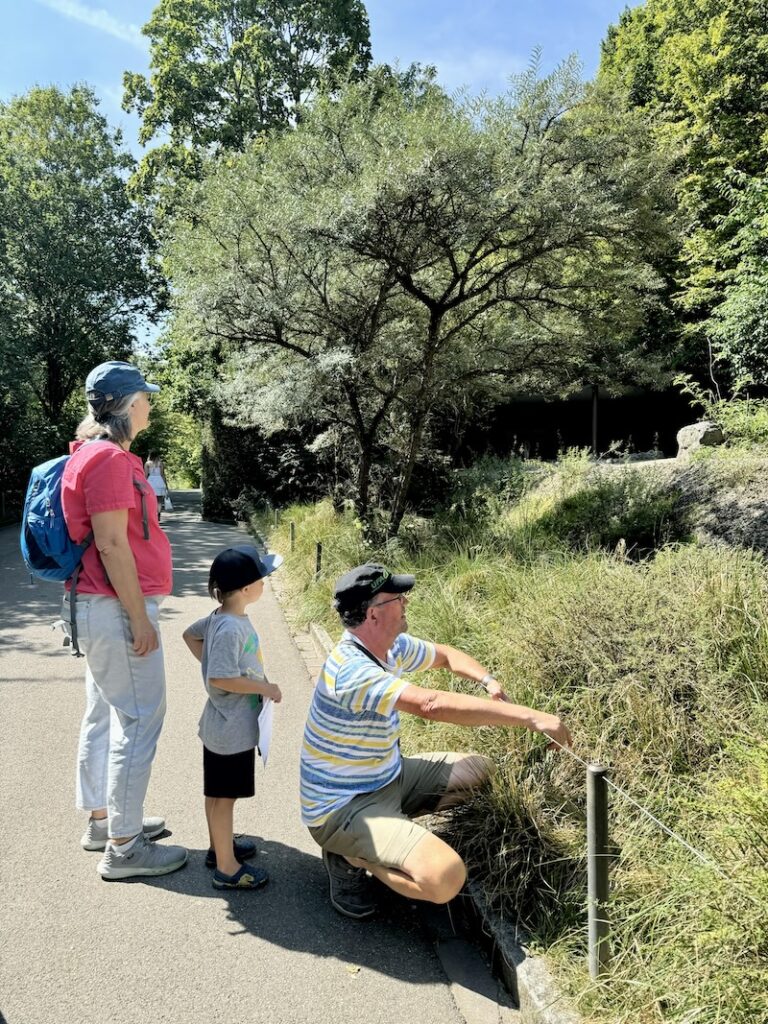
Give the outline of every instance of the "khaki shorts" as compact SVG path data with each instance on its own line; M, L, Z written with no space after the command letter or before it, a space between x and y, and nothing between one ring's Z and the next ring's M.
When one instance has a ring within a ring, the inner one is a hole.
M434 753L402 758L402 771L397 778L380 790L356 796L320 825L308 828L312 837L322 848L346 857L360 858L371 864L402 868L407 857L419 841L428 834L428 830L409 819L435 810L446 790L454 764L468 755L453 753Z

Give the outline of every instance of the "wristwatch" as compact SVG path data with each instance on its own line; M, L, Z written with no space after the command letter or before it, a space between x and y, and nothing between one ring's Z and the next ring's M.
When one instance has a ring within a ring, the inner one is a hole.
M497 682L496 678L490 673L486 673L480 681L480 685L482 685L487 693L488 685L493 682Z

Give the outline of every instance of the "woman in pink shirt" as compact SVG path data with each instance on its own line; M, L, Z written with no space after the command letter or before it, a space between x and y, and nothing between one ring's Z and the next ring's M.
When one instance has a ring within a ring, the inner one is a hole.
M86 850L104 850L97 869L106 880L170 873L186 864L187 852L183 847L149 843L166 826L163 818L143 818L143 804L166 707L164 666L158 619L160 602L172 589L171 545L158 522L156 500L146 481L141 460L130 452L131 442L150 422L150 394L160 389L146 382L137 367L117 360L98 365L85 380L89 413L81 423L62 480L62 507L70 536L77 544L93 537L84 554L76 586L76 622L79 642L86 654L86 708L81 727L78 761L77 804L91 816L81 843ZM69 593L65 597L64 621L69 622Z

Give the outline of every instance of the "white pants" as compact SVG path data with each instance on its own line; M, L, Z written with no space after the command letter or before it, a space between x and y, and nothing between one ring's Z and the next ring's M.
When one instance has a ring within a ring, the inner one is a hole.
M148 655L140 656L134 654L128 616L117 598L99 595L80 595L76 603L78 640L86 656L86 707L80 730L77 773L77 807L89 811L107 807L110 838L129 838L142 831L143 804L166 708L166 690L162 644ZM160 597L145 600L148 617L160 637L158 620ZM63 621L69 622L69 596L64 601Z

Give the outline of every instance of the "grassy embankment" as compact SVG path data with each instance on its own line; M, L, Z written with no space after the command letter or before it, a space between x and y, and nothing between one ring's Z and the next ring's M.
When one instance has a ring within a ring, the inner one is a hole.
M570 457L555 468L493 461L462 475L453 507L431 521L411 520L387 555L365 548L351 513L335 515L329 503L287 509L269 544L287 553L290 519L296 522L297 545L284 570L291 605L305 621L322 621L334 637L340 630L330 607L331 582L342 570L375 556L398 570L414 571L419 579L408 612L412 632L465 648L493 670L514 700L560 712L572 726L578 756L610 765L614 782L724 867L734 885L709 869L613 793L610 832L619 852L612 873L613 969L604 984L591 986L585 972L585 789L583 768L569 756L545 754L542 739L523 732L461 729L409 719L402 736L405 750L474 749L492 756L499 767L493 786L447 824L474 874L506 917L520 921L548 954L588 1021L635 1024L669 1021L703 1024L757 1024L768 1020L768 605L768 571L761 553L702 546L691 540L693 508L655 469L592 471L584 458ZM320 539L325 552L322 579L314 582L314 544ZM442 673L431 673L430 686L461 686Z

